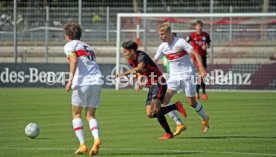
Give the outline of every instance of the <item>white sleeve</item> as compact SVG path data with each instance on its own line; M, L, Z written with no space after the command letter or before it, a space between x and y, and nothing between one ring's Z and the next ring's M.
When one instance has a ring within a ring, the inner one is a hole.
M181 43L181 47L183 47L183 48L187 53L191 53L193 49L193 48L186 40L182 39Z
M64 47L64 52L67 57L68 57L72 54L71 53L75 51L73 47L72 48L72 44L71 46L68 42Z
M154 60L159 61L163 56L163 50L162 46L163 48L162 43L158 48L154 57Z

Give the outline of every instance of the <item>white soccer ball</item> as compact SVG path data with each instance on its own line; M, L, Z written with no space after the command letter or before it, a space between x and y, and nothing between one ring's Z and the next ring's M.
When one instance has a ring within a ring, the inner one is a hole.
M31 138L37 138L35 137L39 136L40 130L40 128L38 124L34 123L29 123L25 128L25 135Z

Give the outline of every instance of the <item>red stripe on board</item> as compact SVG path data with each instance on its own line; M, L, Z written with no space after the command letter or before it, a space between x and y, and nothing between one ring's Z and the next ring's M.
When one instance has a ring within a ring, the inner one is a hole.
M166 55L168 59L168 60L172 60L180 58L187 54L188 53L184 50L182 50L182 51L174 53L168 54Z

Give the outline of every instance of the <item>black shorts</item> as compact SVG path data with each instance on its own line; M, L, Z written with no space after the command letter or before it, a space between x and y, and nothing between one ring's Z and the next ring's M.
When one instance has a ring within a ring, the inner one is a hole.
M163 100L164 100L167 89L167 84L162 85L158 83L154 85L151 85L149 88L149 89L146 101L146 105L145 103L146 107L147 105L151 105L151 103L153 99L157 99L161 101L163 104Z
M201 57L203 65L206 70L207 67L207 56L205 54L204 56L202 55Z

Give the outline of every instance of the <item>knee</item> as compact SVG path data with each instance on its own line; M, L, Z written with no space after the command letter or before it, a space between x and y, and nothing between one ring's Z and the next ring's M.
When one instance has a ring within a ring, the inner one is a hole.
M155 117L154 113L152 112L147 112L147 117L150 118L150 119Z
M197 104L196 100L190 99L188 101L190 106L194 108L195 108Z
M87 115L86 117L87 121L90 121L91 119L95 119L95 116L93 116Z
M95 114L87 113L86 117L87 121L90 121L91 119L95 119L95 117L96 119Z
M77 118L81 118L81 112L79 111L74 110L72 113L72 115L73 119Z
M156 118L159 112L159 110L154 110L148 114L146 115L150 118Z
M154 118L155 118L157 113L154 111L149 112L147 114L148 118L151 118L149 119Z
M147 117L151 119L152 118L153 118L155 117L151 114L147 114Z
M165 98L163 102L165 104L163 105L168 105L170 102L170 100Z

